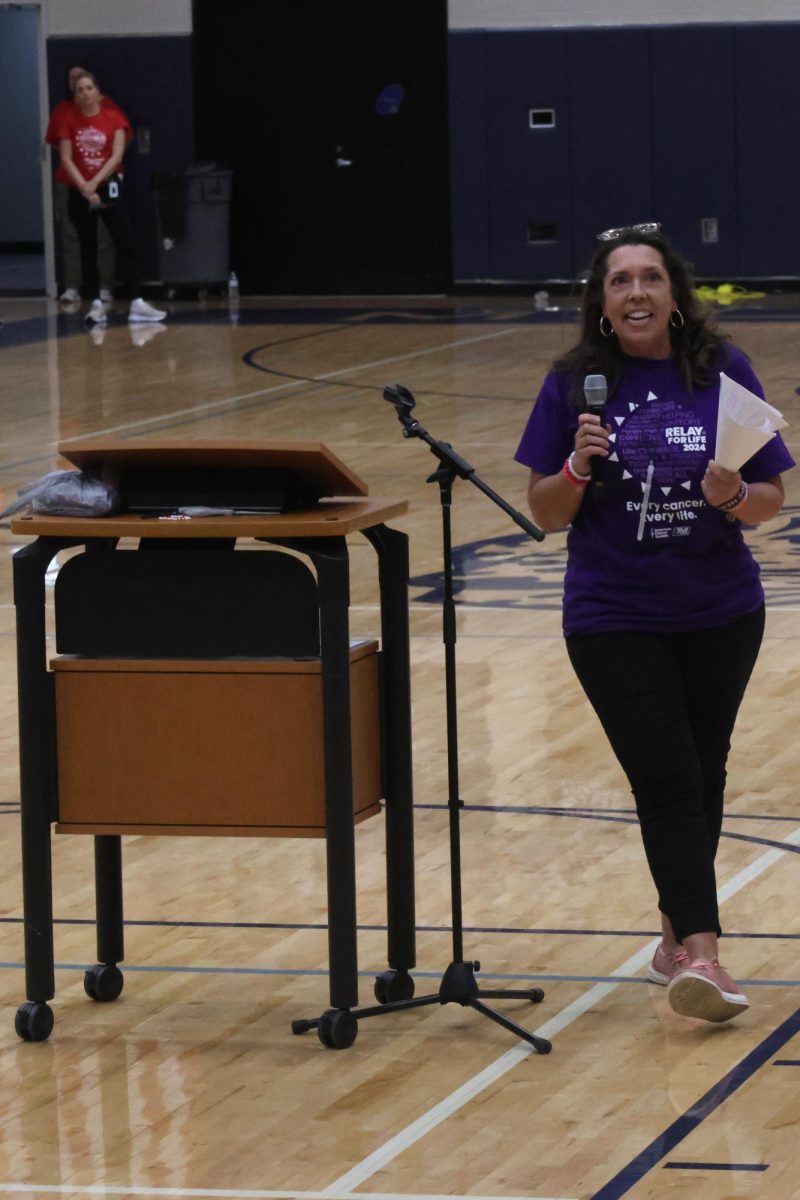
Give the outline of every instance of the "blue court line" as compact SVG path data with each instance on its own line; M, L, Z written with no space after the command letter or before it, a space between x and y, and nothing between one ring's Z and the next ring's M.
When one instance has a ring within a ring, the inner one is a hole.
M233 976L237 975L294 977L329 976L329 969L203 966L129 964L119 960L126 972L141 973ZM592 983L631 984L653 986L644 976L597 975L554 973L505 973L479 972L479 982L534 983ZM769 987L800 988L800 980L763 980L749 979L741 982L748 987L760 986ZM81 972L91 968L92 963L64 963L56 962L53 969L60 971ZM427 979L442 980L443 970L415 970L411 972L415 980ZM24 971L24 962L0 961L0 969ZM385 968L358 970L358 977L374 979L377 971Z
M210 921L187 919L126 919L123 923L125 928L144 927L317 931L327 931L329 925L325 922L310 923L298 922ZM463 932L470 934L495 934L533 936L537 935L552 936L627 937L647 940L660 935L660 930L636 930L534 927L493 927L463 926ZM800 940L800 933L756 932L737 931L724 934L726 939L763 940ZM53 924L67 926L95 926L96 918L53 918ZM415 925L416 933L452 934L452 925ZM357 924L358 932L387 932L386 924ZM0 924L23 924L25 918L21 917L0 917Z
M649 1144L646 1148L593 1195L590 1200L617 1200L631 1190L643 1177L713 1113L800 1031L800 1008L767 1037L681 1116Z
M738 982L748 988L800 988L800 979L739 979Z
M695 1170L728 1171L762 1172L769 1169L769 1164L747 1164L725 1163L695 1162L668 1162L663 1165L663 1169Z
M588 811L542 806L513 806L464 804L461 812L497 812L517 814L567 816L582 820L593 820L638 825L637 817L627 817L611 815L608 810ZM720 837L762 845L788 852L800 854L800 847L771 839L750 835L730 832L723 830ZM415 809L448 809L447 803L432 803L428 804L414 804Z
M800 1067L800 1059L793 1060L789 1059L784 1060L777 1060L771 1065L775 1066L779 1066Z
M592 813L607 813L617 815L628 815L635 816L635 808L607 808L599 809L595 806L530 806L519 809L512 805L498 810L511 812L518 811L540 812L547 814L553 812L577 814ZM750 814L742 814L725 812L725 820L739 820L770 821L794 824L800 824L800 815ZM496 806L486 806L491 809Z
M254 356L262 351L282 345L281 340L248 350L242 357L242 362L248 367L273 377L328 387L345 387L349 389L373 392L381 389L373 383L362 383L337 375L334 379L324 376L311 376L287 371L278 367L263 366L254 360ZM494 401L499 403L530 404L530 395L516 396L512 394L497 395L489 392L475 393L461 391L457 392L447 392L426 387L421 394L429 397L465 400ZM500 581L478 580L476 586L493 589L499 589L504 586ZM422 576L408 582L420 586L417 580L426 578L437 581L442 577L435 573L429 577ZM343 329L359 328L363 323L340 326ZM560 591L560 585L554 584L552 590L554 595ZM293 338L286 341L304 340L301 338ZM524 539L520 538L518 544L524 544ZM313 334L307 336L315 337L321 334ZM455 553L459 557L457 549Z

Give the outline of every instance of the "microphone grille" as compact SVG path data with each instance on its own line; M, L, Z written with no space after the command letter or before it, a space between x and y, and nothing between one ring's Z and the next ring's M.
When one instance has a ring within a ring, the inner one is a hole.
M587 404L593 407L601 408L604 404L606 400L608 390L606 377L601 374L594 374L585 376L584 387L584 393L586 398Z

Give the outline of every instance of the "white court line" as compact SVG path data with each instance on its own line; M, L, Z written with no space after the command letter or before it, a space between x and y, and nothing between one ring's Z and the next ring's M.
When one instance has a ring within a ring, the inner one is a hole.
M114 1196L205 1197L227 1200L547 1200L542 1197L441 1197L425 1194L357 1192L353 1190L532 1053L534 1049L526 1043L520 1042L491 1065L398 1134L323 1191L303 1191L155 1188L137 1187L0 1184L0 1193ZM534 1032L540 1037L552 1038L588 1011L618 987L615 982L595 985ZM722 904L766 871L784 856L785 852L773 848L762 855L719 889L718 898ZM656 937L610 973L615 976L625 976L639 969L649 961L660 939ZM791 845L800 845L800 827L782 840Z
M449 343L443 345L344 368L299 380L294 380L222 400L212 401L158 416L125 423L93 432L91 436L96 437L147 426L160 422L169 422L179 418L234 406L243 401L328 380L380 366L450 350L519 332L516 327ZM59 445L82 440L86 435L76 435L75 437L64 439Z
M784 856L785 852L777 849L773 849L766 852L751 864L718 889L718 900L720 905L765 871ZM800 827L781 840L790 845L800 845Z
M229 1189L202 1189L91 1185L87 1186L57 1185L0 1184L0 1194L15 1192L30 1194L53 1193L67 1195L185 1197L209 1197L236 1200L329 1200L330 1193L321 1191ZM555 1198L524 1196L469 1196L396 1193L342 1193L337 1194L336 1200L568 1200L568 1198Z
M344 1191L352 1191L469 1102L535 1051L528 1043L521 1041L497 1060L405 1128L350 1170L333 1182L325 1192L326 1200L333 1200ZM550 1039L562 1031L618 987L618 983L604 983L595 985L534 1032L538 1036ZM718 890L719 903L723 903L754 880L785 855L785 851L770 849ZM661 940L658 936L611 972L613 976L628 976L648 963ZM789 845L800 845L800 826L782 840Z

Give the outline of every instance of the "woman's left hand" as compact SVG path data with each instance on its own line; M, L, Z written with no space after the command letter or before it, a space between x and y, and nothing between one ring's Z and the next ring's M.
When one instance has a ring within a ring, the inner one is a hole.
M701 483L703 494L708 504L713 507L717 507L731 499L737 494L742 482L741 474L737 471L731 471L718 464L712 459L708 463L705 475Z

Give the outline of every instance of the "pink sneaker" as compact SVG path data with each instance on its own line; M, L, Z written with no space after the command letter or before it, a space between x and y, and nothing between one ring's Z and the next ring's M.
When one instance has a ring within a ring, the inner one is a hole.
M667 986L679 967L688 961L688 954L680 945L672 952L666 951L662 943L656 950L647 977L648 981L663 986Z
M700 959L680 965L668 985L668 998L671 1006L677 1014L715 1022L724 1022L750 1007L747 998L739 991L728 973L716 959L712 962Z

